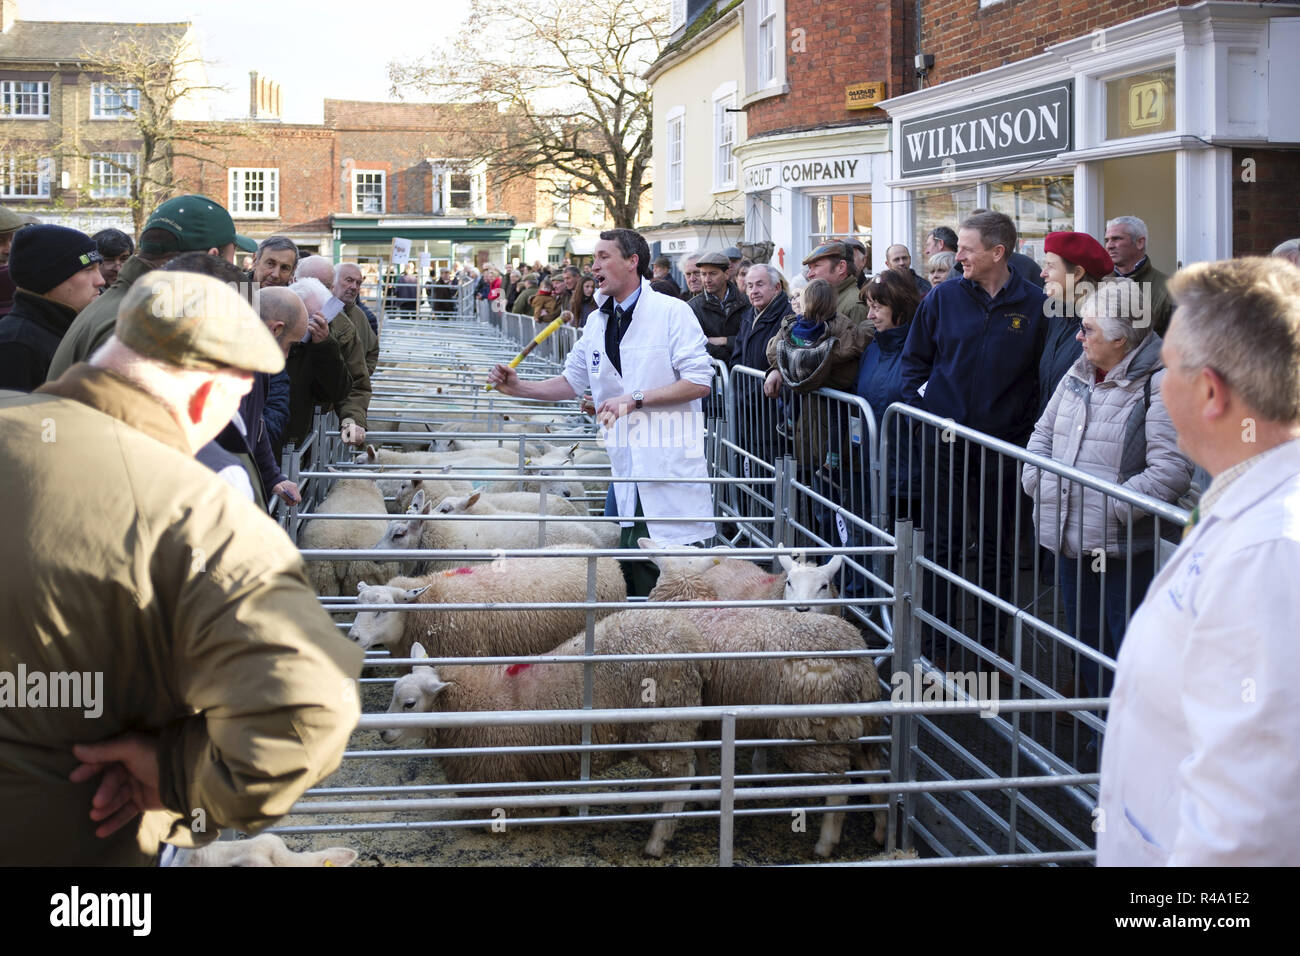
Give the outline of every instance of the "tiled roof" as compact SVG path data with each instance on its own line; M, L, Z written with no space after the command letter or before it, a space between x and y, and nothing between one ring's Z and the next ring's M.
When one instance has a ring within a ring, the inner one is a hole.
M93 54L106 52L121 42L157 43L181 38L191 26L188 22L155 23L77 22L52 22L19 20L5 33L0 35L0 62L8 61L76 63L87 52Z

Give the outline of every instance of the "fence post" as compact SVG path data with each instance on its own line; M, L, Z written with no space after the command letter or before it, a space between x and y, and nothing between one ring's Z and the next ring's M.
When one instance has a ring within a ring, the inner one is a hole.
M593 710L593 663L589 660L583 663L583 710ZM588 658L594 655L595 607L588 606L586 613L584 653ZM586 589L588 605L594 605L597 599L597 559L589 556L587 566L587 585ZM591 752L584 748L580 760L580 779L585 781L591 778ZM582 726L582 743L585 747L591 744L592 724L585 722ZM588 816L588 807L584 805L579 808L579 816Z
M893 617L893 648L892 673L910 674L915 660L915 630L911 613L914 552L912 522L901 518L895 522L895 553L893 583L894 594ZM905 766L910 764L910 736L914 741L913 716L895 715L891 719L891 779L896 781L904 779ZM890 798L889 803L889 824L886 850L890 852L896 849L899 830L897 817L898 800Z
M729 867L733 866L733 851L734 835L736 715L732 713L725 713L721 721L720 780L721 787L719 827L719 867Z
M780 457L774 463L775 469L773 491L773 511L774 521L772 533L772 545L776 547L788 545L788 530L787 526L790 495L790 484L793 462L789 457ZM774 567L777 561L773 559L771 563Z

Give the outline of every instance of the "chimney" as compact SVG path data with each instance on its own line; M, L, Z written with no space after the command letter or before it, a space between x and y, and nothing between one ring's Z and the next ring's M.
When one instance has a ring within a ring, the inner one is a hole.
M18 20L18 7L17 0L0 0L0 34L8 33L13 25Z
M263 76L254 69L250 74L250 90L249 115L251 119L279 120L281 116L281 100L280 85Z

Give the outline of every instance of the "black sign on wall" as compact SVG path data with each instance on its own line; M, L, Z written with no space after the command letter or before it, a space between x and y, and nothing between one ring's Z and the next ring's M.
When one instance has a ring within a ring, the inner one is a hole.
M1023 160L1034 160L1070 150L1073 142L1072 79L923 119L901 122L900 141L895 148L902 150L901 176L919 176Z

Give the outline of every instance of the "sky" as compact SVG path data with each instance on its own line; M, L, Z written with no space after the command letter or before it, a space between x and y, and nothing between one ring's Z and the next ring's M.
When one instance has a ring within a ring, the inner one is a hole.
M468 5L467 0L426 0L394 17L388 4L369 5L331 0L227 0L200 4L184 0L124 0L112 3L90 0L18 0L18 19L66 21L194 22L211 83L229 88L225 93L213 93L213 119L247 116L250 70L256 70L281 85L284 121L294 123L321 123L324 99L392 100L387 67L391 60L409 61L422 57L454 35ZM428 98L414 91L409 98L418 101Z

